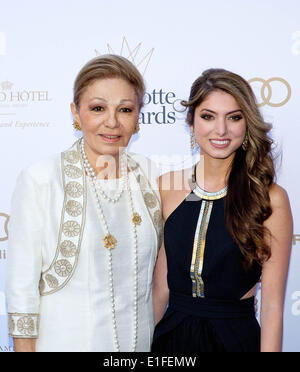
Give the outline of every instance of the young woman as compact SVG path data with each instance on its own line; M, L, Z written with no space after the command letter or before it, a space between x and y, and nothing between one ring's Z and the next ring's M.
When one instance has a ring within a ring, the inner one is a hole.
M14 339L16 351L149 351L154 329L152 294L152 277L161 235L161 207L154 174L149 171L150 162L143 158L125 151L132 135L138 131L138 116L143 103L144 83L139 71L125 58L113 55L106 55L94 59L86 64L79 73L74 84L74 101L71 106L76 128L82 131L83 137L68 150L46 161L37 164L22 172L18 180L12 203L7 274L7 294L10 334Z
M152 350L158 352L245 351L281 351L282 340L283 302L289 262L292 233L292 218L287 192L274 182L274 167L271 151L272 140L268 136L270 126L264 122L249 84L240 76L222 69L211 69L204 72L193 84L189 100L182 103L188 108L187 120L191 130L192 142L196 141L201 150L201 159L191 171L190 180L186 178L186 172L174 172L161 176L160 183L164 222L164 245L161 249L155 271L153 291L157 326L155 332ZM261 329L255 317L254 301L257 285L261 280Z

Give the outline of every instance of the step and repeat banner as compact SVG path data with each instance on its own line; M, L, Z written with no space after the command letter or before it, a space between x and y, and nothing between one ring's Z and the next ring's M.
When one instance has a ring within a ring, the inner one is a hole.
M12 340L8 338L5 290L5 273L8 250L8 230L10 214L10 202L16 179L21 170L38 161L68 148L80 135L73 130L70 110L73 82L78 71L88 60L98 55L109 53L121 54L135 63L145 78L147 89L144 108L140 118L141 131L131 141L129 150L152 158L160 168L161 172L190 166L197 158L197 154L191 154L189 132L179 100L188 98L191 83L206 69L212 67L224 68L240 74L249 81L255 92L265 120L273 124L272 135L276 144L276 151L281 154L277 162L277 182L286 189L289 195L294 219L294 231L291 260L285 301L284 324L284 351L300 351L300 207L298 194L300 189L299 161L300 117L300 4L298 0L212 0L208 1L200 0L154 0L106 1L102 0L70 1L0 0L0 168L1 172L0 195L0 352L13 351Z

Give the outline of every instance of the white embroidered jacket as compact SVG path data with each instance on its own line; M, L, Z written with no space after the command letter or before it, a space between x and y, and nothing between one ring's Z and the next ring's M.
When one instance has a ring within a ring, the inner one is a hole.
M9 231L9 243L6 286L9 321L9 332L11 337L26 338L39 338L39 324L41 300L42 296L50 296L69 286L81 258L80 252L85 229L87 206L87 180L84 170L78 140L70 149L61 154L60 159L56 157L46 162L42 162L29 168L20 174L13 197ZM150 161L138 155L128 154L128 165L137 182L138 188L134 193L141 193L149 217L156 232L156 254L161 244L162 223L160 201L155 178L151 171ZM94 232L99 235L99 230Z

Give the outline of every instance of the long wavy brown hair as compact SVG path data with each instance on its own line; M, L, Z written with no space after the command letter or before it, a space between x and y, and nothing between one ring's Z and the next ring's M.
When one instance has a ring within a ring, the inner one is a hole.
M228 179L228 191L225 201L225 218L228 231L238 245L245 259L245 266L250 267L254 261L262 265L271 255L271 251L265 236L271 233L262 224L272 213L269 194L270 187L274 181L275 173L272 151L273 142L268 134L272 126L264 121L257 104L255 96L248 82L238 75L223 69L208 69L192 84L189 100L181 102L188 110L188 125L193 126L195 108L207 98L209 94L217 90L221 90L233 96L243 112L246 122L246 136L248 140L247 146L238 148L229 170Z

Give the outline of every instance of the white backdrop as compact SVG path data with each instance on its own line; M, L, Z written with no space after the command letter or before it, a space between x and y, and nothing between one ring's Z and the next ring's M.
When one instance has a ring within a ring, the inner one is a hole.
M132 57L144 75L147 85L146 106L141 117L141 132L131 143L130 151L141 153L152 158L164 171L173 166L177 168L191 163L189 140L184 114L178 112L178 99L187 99L191 84L206 68L219 67L231 70L251 81L266 120L273 123L273 137L282 153L282 160L278 172L278 183L288 191L294 216L294 237L285 306L284 351L300 351L300 206L297 198L300 188L299 163L300 113L299 109L300 95L300 4L298 0L188 0L184 1L178 0L109 0L54 0L50 2L29 0L0 0L0 167L1 172L0 201L0 351L12 351L12 344L7 335L7 323L4 289L5 267L7 252L7 227L10 211L10 199L17 176L21 169L52 154L67 149L76 139L69 108L72 97L72 87L75 76L84 63L98 54L113 52Z

